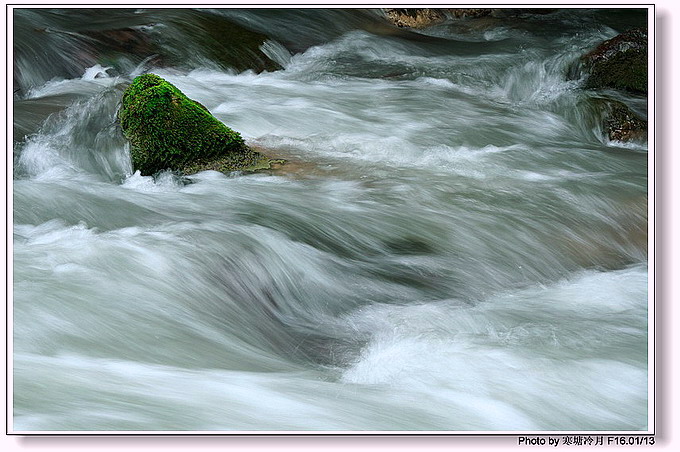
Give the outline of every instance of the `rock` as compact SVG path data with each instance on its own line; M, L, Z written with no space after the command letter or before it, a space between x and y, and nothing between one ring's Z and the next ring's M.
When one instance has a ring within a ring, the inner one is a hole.
M395 25L402 28L406 27L420 29L445 21L446 17L442 10L426 8L418 8L414 9L388 9L384 11L388 19Z
M595 97L587 100L583 110L587 117L592 118L592 127L596 127L601 130L604 136L611 141L630 142L644 142L647 138L648 123L637 114L627 105L619 100L606 97Z
M609 140L625 142L634 141L645 141L647 137L648 122L637 117L624 103L616 101L608 101L604 120L604 129L606 132Z
M482 17L491 15L494 11L494 9L485 9L445 9L446 14L454 18L472 17L473 18Z
M245 28L229 18L204 10L197 11L192 9L179 9L169 12L163 16L163 20L172 26L176 33L160 32L157 39L162 43L167 51L179 52L173 58L194 59L195 55L181 53L176 49L186 49L191 52L198 52L217 64L224 69L232 68L239 72L250 70L257 72L278 70L282 68L280 64L276 62L263 52L262 47L269 39L266 35ZM192 42L192 46L187 46L186 42Z
M83 46L83 52L89 52L95 60L116 66L115 61L121 58L131 58L136 62L140 62L145 59L157 66L161 67L169 65L164 56L162 47L156 43L145 27L130 27L118 29L100 30L85 30L79 33L88 39Z
M145 68L171 67L182 70L205 68L240 72L250 70L257 72L278 70L283 67L265 51L272 42L269 37L220 14L218 10L179 8L148 8L131 11L120 9L71 9L66 13L47 8L27 9L15 9L13 42L14 90L22 99L30 89L41 85L54 78L79 78L89 68L97 64L111 68L110 76L132 73L140 65ZM128 25L119 27L122 22Z
M146 23L139 26L116 29L80 31L79 35L87 38L87 51L92 54L95 60L114 66L116 61L130 57L136 64L144 60L157 67L172 66L194 68L207 60L222 69L234 69L239 72L250 70L257 72L278 70L282 67L270 58L262 50L262 45L269 41L266 35L248 30L224 17L204 11L174 10L155 16L146 17ZM158 19L159 23L154 23L153 19Z
M554 12L560 10L556 8L523 8L521 9L516 10L518 15L519 14L523 14L542 15L552 14Z
M122 103L118 116L123 133L131 145L131 159L134 170L139 170L142 175L151 175L163 170L171 170L189 174L205 170L214 170L223 172L240 171L250 171L269 168L275 162L248 147L239 133L232 130L214 117L203 105L189 98L173 85L155 74L144 74L136 78L123 94Z
M385 9L384 11L389 21L395 25L402 28L408 28L421 29L441 23L448 19L477 18L492 16L511 17L528 14L549 14L557 10L555 9L544 8L534 9L509 9L487 8L445 8L441 9L423 8L415 8L411 9Z
M581 69L587 73L586 88L612 88L645 95L648 91L647 82L648 67L647 69L648 49L647 28L635 28L602 43L597 47L582 57L580 61Z
M412 9L384 9L385 13L388 19L395 25L402 28L409 28L420 29L435 25L444 21L448 18L481 17L490 15L495 10L491 9L449 9L416 8Z

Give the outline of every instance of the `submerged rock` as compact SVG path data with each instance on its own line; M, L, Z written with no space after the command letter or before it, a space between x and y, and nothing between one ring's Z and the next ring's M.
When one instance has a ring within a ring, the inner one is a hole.
M145 74L136 78L123 94L122 104L118 117L124 134L131 144L131 159L134 170L139 170L142 175L151 175L163 170L171 170L189 174L205 170L228 172L240 170L247 171L270 168L275 162L248 147L239 133L234 131L218 120L201 104L189 98L173 85L155 74Z
M223 69L235 69L238 73L249 69L256 72L280 70L282 66L263 51L263 45L270 41L269 37L264 34L250 30L228 18L208 11L178 10L165 19L179 32L173 35L159 32L159 38L168 50L187 49L178 53L174 58L196 58L186 52L198 52ZM192 46L188 48L185 42L193 42Z
M179 8L111 9L70 9L67 14L62 11L48 8L41 9L19 8L14 10L14 35L13 44L14 66L13 89L23 98L30 89L42 85L53 78L79 78L89 68L97 64L112 68L111 76L131 73L140 65L145 68L171 67L189 70L203 68L241 72L249 69L256 72L280 70L282 66L272 58L267 48L276 44L269 36L250 29L247 24L225 16L218 10Z
M168 66L167 56L163 55L163 50L148 32L148 26L139 26L116 29L100 30L85 30L78 33L88 39L83 44L82 52L87 52L92 59L116 67L119 60L131 59L136 64L144 60L159 67Z
M635 28L604 42L582 57L580 61L580 70L587 72L586 88L611 88L628 91L633 93L646 94L648 90L647 82L648 66L648 47L647 28Z
M196 67L206 63L222 69L232 69L238 71L252 70L257 72L278 70L282 67L263 52L261 47L269 40L266 35L249 30L224 17L209 12L186 10L171 10L146 17L146 23L138 26L116 29L80 31L79 34L88 38L87 49L95 60L114 66L121 60L131 59L137 64L143 60L157 67L179 66Z

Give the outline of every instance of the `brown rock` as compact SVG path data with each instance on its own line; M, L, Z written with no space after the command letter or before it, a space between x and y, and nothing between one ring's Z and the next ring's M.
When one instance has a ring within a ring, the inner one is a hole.
M616 100L605 98L598 98L593 100L591 105L599 119L602 129L609 140L625 142L636 141L645 141L647 137L648 122L638 117L628 106L621 102Z
M495 9L453 9L449 8L443 9L421 8L416 8L412 9L386 9L385 12L388 19L395 25L399 27L406 28L422 29L443 22L448 18L457 19L469 17L474 18L487 16L492 14Z
M454 18L472 17L474 18L478 17L482 17L490 15L494 12L494 9L445 9L447 14Z
M385 10L388 19L394 24L399 27L415 28L418 29L425 28L444 21L446 17L442 10L426 8L418 8L416 9L389 9Z
M612 101L609 105L609 110L605 118L605 129L610 140L626 142L633 141L643 141L647 139L647 134L648 122L637 117L626 105L619 102Z

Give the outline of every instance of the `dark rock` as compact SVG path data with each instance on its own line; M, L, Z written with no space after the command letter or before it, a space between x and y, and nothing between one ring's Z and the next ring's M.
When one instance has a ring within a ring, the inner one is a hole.
M185 174L190 174L205 170L214 170L223 172L240 171L251 171L270 168L273 161L248 147L239 133L234 131L215 118L203 105L189 98L173 85L155 74L145 74L136 78L123 94L122 104L118 116L123 133L131 145L131 158L134 170L139 170L142 175L151 175L163 170L178 171Z
M86 30L79 33L88 38L86 49L96 56L94 58L108 63L116 57L131 57L139 61L148 58L154 59L151 63L160 67L167 65L167 63L161 55L162 51L161 47L154 41L152 36L148 32L146 27L132 27L128 28L107 30Z
M132 16L128 10L101 9L72 9L66 14L57 10L45 9L15 9L13 42L14 70L13 80L16 97L22 98L29 90L54 78L74 78L82 76L86 69L97 64L111 68L109 75L113 76L131 73L141 65L148 70L152 67L172 67L182 70L190 70L201 67L241 71L250 70L257 72L278 70L282 67L264 51L264 44L270 42L269 37L216 12L207 10L155 8L137 10Z
M160 32L158 40L163 40L165 50L188 48L188 50L203 53L209 59L223 68L232 68L238 71L251 70L257 72L278 70L282 67L270 58L261 50L261 46L269 39L266 35L245 28L226 17L206 11L181 10L168 13L164 18L174 29L175 33ZM192 59L196 55L178 54L177 58ZM192 42L192 47L187 47L186 42Z
M272 60L262 52L261 47L268 39L266 35L248 30L224 17L213 14L188 10L171 10L158 18L162 25L151 22L155 17L148 17L149 22L141 26L118 29L81 31L80 35L89 38L90 50L98 60L108 64L122 57L134 59L138 62L145 59L156 67L173 66L198 66L200 61L209 61L224 69L234 69L240 72L249 69L258 72L281 69L280 65Z
M558 11L558 9L554 8L527 8L529 9L524 9L520 10L522 13L527 14L543 15L550 14L556 11Z
M648 49L647 28L635 28L604 42L581 58L581 70L586 72L587 76L585 88L612 88L640 94L646 94L648 90L647 82L648 72L647 62L648 56Z

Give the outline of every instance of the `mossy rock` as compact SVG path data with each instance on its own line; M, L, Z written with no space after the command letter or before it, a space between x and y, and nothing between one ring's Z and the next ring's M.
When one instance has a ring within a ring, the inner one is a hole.
M133 169L140 171L142 175L152 175L163 170L178 171L186 175L205 170L214 170L223 172L246 171L269 168L273 162L265 156L249 148L239 133L234 131L218 120L201 104L189 98L173 85L155 74L144 74L136 78L123 94L122 103L118 116L123 133L130 143Z
M588 75L585 85L586 88L613 88L639 94L646 94L648 90L647 82L648 74L648 41L646 28L635 28L602 43L597 47L582 57L580 61L582 68Z

